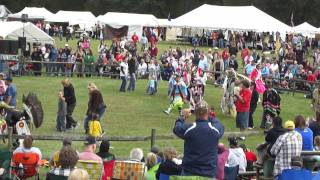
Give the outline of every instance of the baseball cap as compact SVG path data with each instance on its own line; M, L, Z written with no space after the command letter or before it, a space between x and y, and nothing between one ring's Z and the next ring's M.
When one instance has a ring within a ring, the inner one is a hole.
M13 80L12 77L8 76L4 79L7 81L11 81L10 82Z
M70 46L68 45L70 44L65 44L66 47Z
M84 143L86 145L91 145L96 144L96 140L95 137L91 136L87 136Z
M198 115L203 115L207 113L208 113L209 107L207 102L203 100L201 101L200 102L196 104L195 109L195 114Z
M284 127L286 129L292 130L295 129L295 125L293 121L289 120L285 122Z

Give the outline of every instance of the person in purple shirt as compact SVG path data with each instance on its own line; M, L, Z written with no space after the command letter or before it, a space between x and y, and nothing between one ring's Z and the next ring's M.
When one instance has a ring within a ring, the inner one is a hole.
M313 133L311 129L307 127L306 121L304 117L300 115L299 115L295 117L295 131L301 134L302 138L302 150L305 151L312 151L314 150L313 145Z
M96 141L95 137L91 136L87 136L85 140L85 148L83 152L79 153L79 160L84 160L97 161L103 163L102 158L95 154L96 148Z

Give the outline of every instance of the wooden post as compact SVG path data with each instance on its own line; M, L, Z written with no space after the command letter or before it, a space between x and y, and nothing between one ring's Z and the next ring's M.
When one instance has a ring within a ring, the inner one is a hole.
M152 129L151 134L151 150L152 148L155 144L156 140L156 129Z
M292 95L294 96L295 95L296 87L296 81L294 80L293 84L294 88L293 86L293 91Z
M10 151L12 150L13 136L13 127L8 127L8 147Z

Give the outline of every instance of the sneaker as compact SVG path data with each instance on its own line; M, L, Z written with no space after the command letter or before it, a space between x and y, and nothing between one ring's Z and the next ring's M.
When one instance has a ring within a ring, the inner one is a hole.
M167 110L164 110L163 112L168 115L171 113Z

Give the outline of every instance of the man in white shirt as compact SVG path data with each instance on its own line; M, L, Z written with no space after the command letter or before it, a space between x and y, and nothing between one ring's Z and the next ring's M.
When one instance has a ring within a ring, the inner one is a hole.
M120 92L125 92L126 88L127 81L128 71L128 66L127 61L125 58L120 64L120 77L122 81L120 89Z
M270 66L271 73L274 73L279 70L279 66L277 62L275 61L273 61L273 62Z

